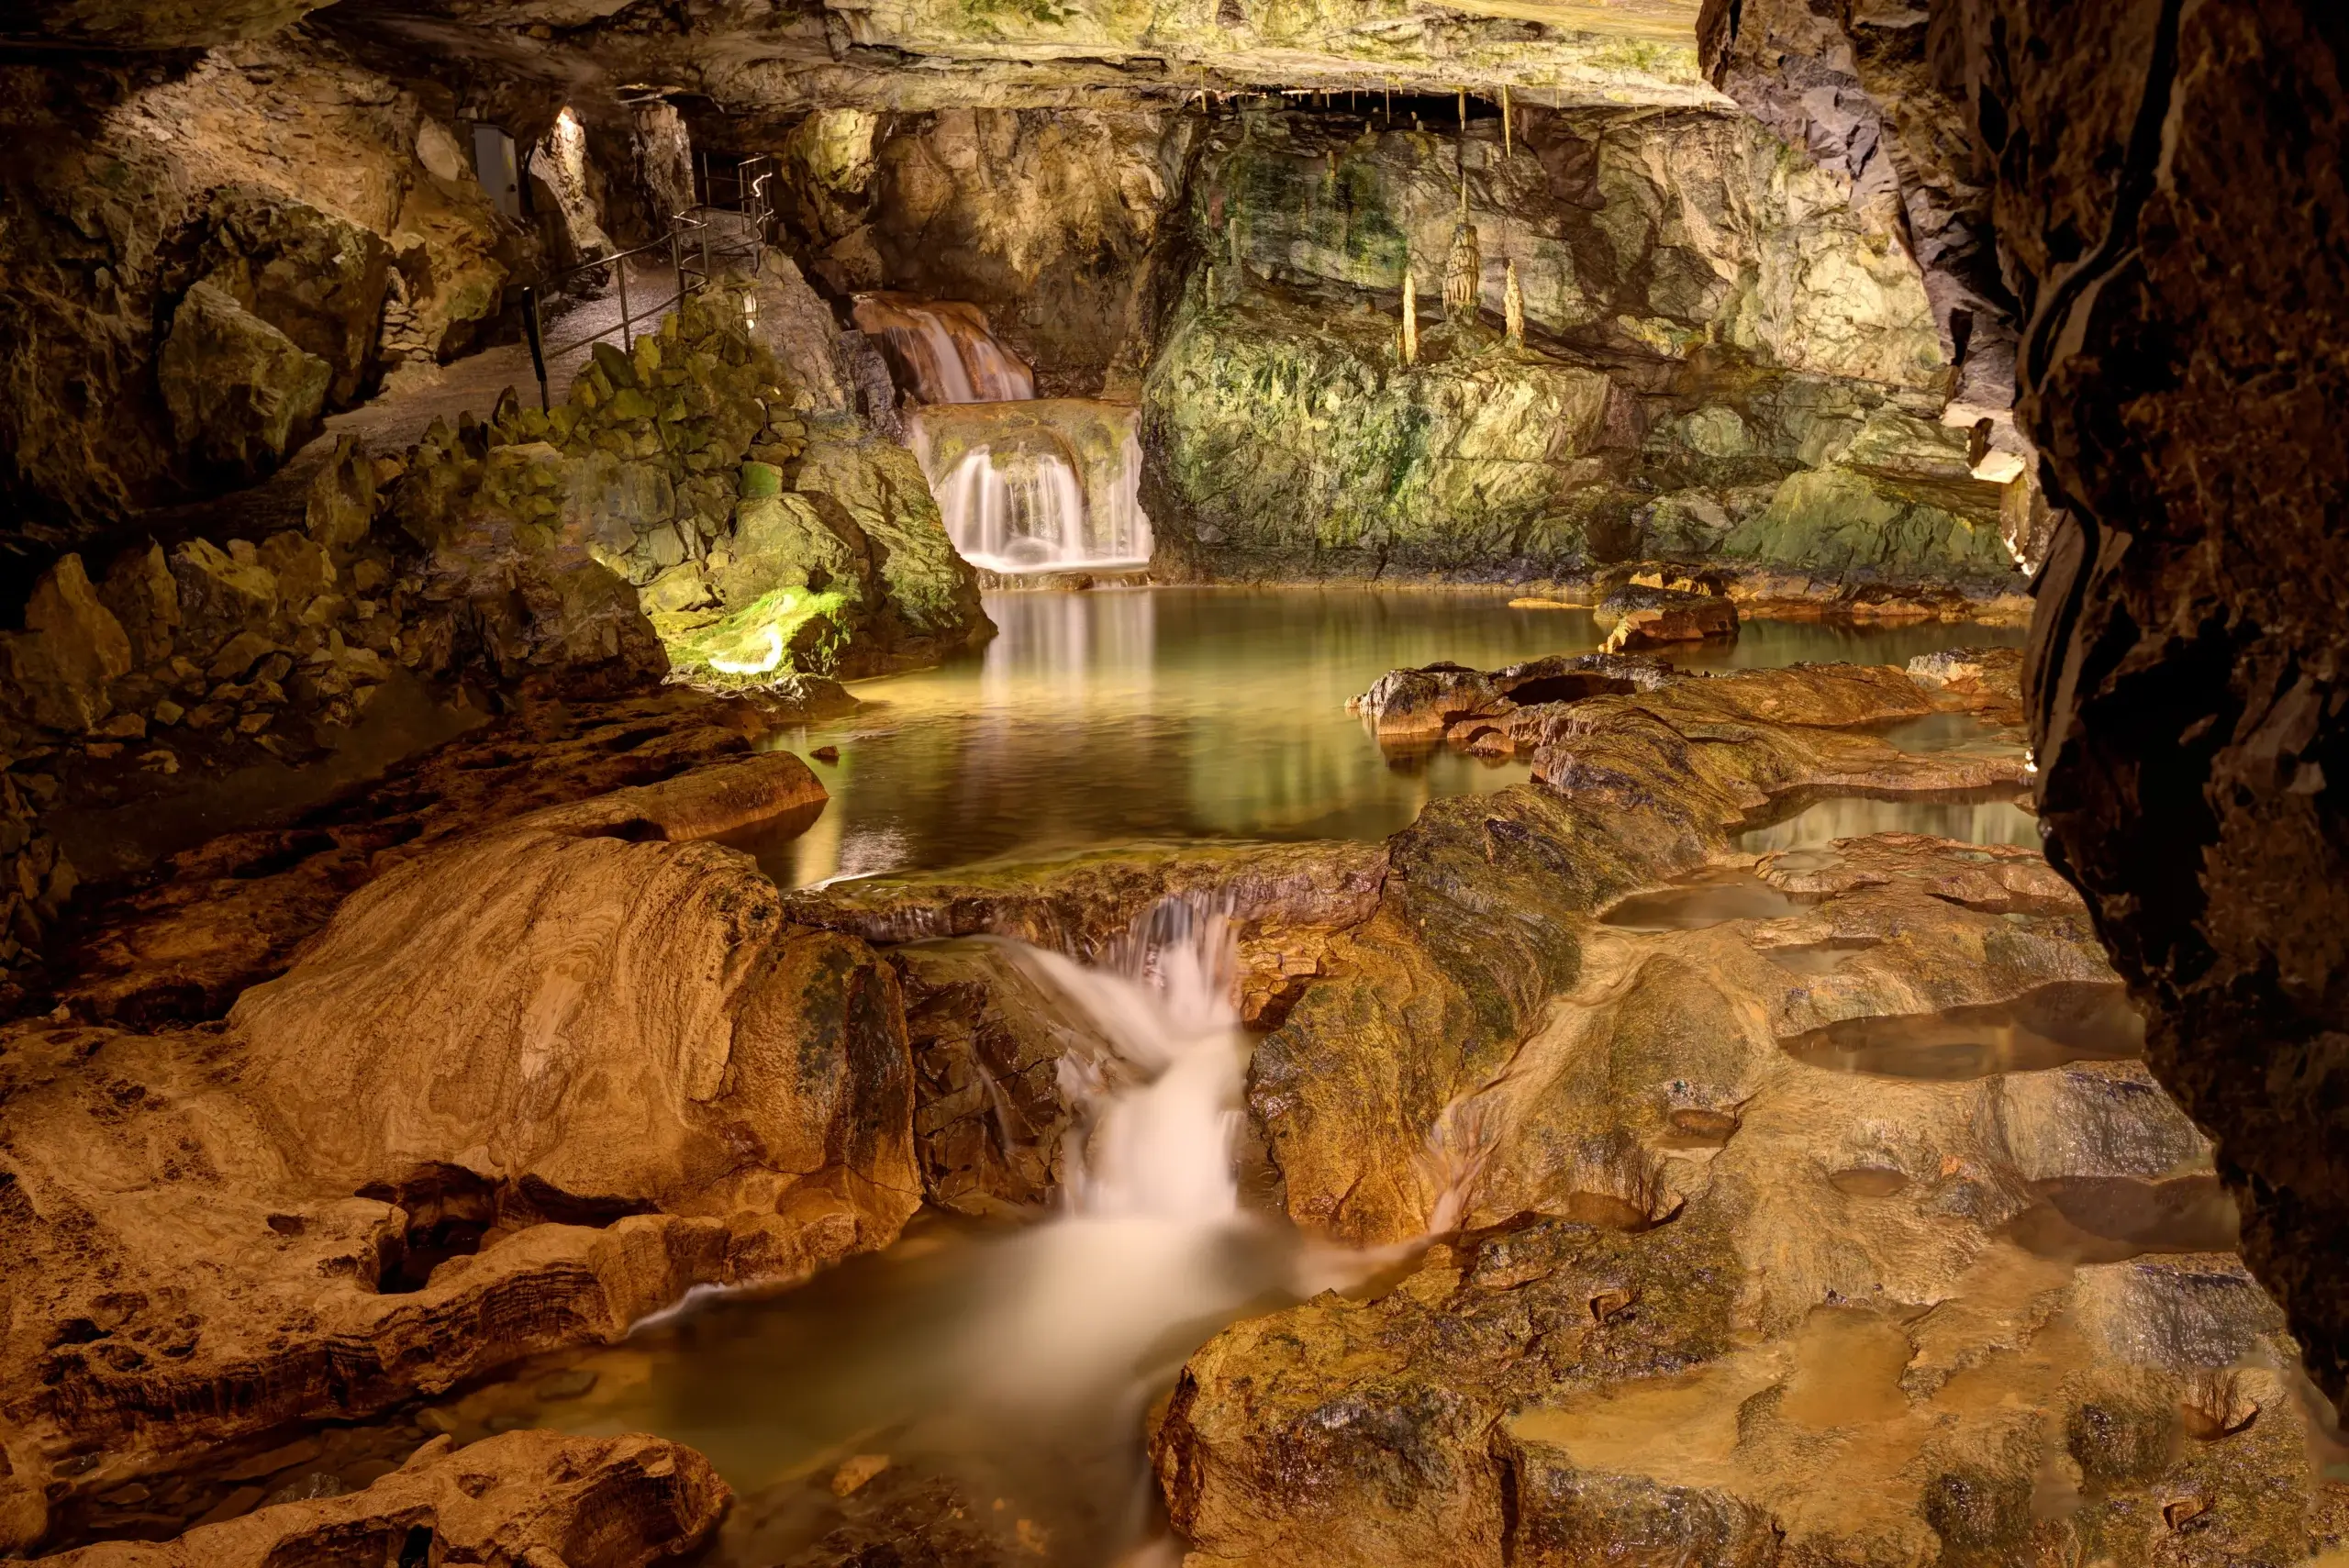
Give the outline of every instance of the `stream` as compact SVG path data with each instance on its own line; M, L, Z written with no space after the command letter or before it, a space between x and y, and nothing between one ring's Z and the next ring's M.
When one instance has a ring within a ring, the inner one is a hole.
M1057 1210L1034 1223L980 1223L925 1209L896 1244L787 1289L697 1292L616 1345L540 1357L435 1405L371 1424L322 1428L271 1452L180 1478L152 1505L182 1518L231 1517L265 1498L366 1485L434 1432L463 1441L525 1426L591 1435L650 1431L705 1451L739 1498L703 1562L729 1568L863 1561L856 1550L900 1537L968 1544L974 1561L1031 1560L1090 1568L1176 1562L1141 1446L1147 1414L1192 1352L1229 1322L1330 1289L1356 1287L1417 1255L1419 1243L1360 1254L1306 1240L1251 1180L1242 1095L1251 1042L1233 1006L1234 936L1214 912L1169 899L1139 921L1111 970L987 938L1034 981L1072 1046L1057 1071L1074 1114ZM738 840L786 888L857 875L1052 858L1110 845L1205 840L1379 839L1405 826L1431 798L1520 783L1528 767L1450 753L1387 756L1345 703L1387 669L1447 659L1484 668L1599 644L1587 612L1508 608L1500 593L1166 589L991 595L998 636L978 655L948 667L859 684L857 715L782 738L788 750L838 747L826 808L804 834ZM1759 621L1732 644L1690 649L1680 662L1713 669L1825 661L1895 663L1942 647L2019 642L2021 629L1942 623L1876 627ZM1897 827L1996 842L2032 840L2030 817L2004 802L1828 800L1748 837L1753 850ZM1693 891L1720 913L1680 914L1689 892L1627 903L1617 923L1654 931L1776 910L1775 896L1727 884ZM1896 728L1907 749L2013 746L2009 735L1944 715ZM85 1539L131 1528L95 1503L79 1526Z

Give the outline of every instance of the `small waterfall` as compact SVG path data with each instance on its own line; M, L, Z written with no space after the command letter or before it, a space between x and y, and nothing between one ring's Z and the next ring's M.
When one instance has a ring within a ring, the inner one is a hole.
M929 302L886 292L859 295L852 313L860 329L883 339L919 401L928 404L966 404L1033 399L1034 380L1028 366L996 339L985 314L974 306L954 301Z
M907 439L930 482L951 539L963 557L985 570L1007 574L1146 564L1153 546L1150 523L1139 502L1141 455L1131 408L1076 400L1049 400L974 409L920 408L907 418Z

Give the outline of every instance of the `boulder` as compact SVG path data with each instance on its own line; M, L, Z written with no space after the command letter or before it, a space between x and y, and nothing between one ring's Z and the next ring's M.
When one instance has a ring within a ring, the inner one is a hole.
M200 467L236 483L268 473L314 428L328 395L333 367L239 305L234 296L212 282L200 282L191 288L176 308L158 364L158 380L179 449Z
M388 248L380 235L308 205L252 185L230 185L215 194L210 206L213 236L199 259L206 281L233 296L241 306L331 368L326 398L329 406L343 406L355 399L371 382L379 321L383 314Z
M78 555L67 554L41 577L28 604L24 631L6 635L6 661L13 703L36 723L49 728L78 733L94 728L113 708L107 686L132 668L132 648L122 625L92 585Z
M206 658L239 630L265 628L276 614L280 597L275 575L260 563L257 550L247 541L234 540L228 551L200 538L182 544L170 562L186 638L192 653Z
M1603 651L1609 653L1716 639L1733 639L1739 632L1739 615L1734 604L1724 596L1627 584L1604 596L1593 617L1608 633Z
M142 667L158 665L169 659L182 618L177 584L161 545L150 540L144 550L128 551L116 559L100 590L101 598L119 620L128 637L135 663Z

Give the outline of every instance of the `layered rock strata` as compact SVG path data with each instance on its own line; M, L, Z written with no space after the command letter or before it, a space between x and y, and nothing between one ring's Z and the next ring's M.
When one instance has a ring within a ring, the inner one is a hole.
M2349 1515L2308 1456L2329 1418L2306 1389L2279 1313L2241 1264L2207 1143L2135 1060L2143 1037L2076 896L2034 853L1892 834L1759 858L1730 853L1726 834L1779 799L1817 788L1901 792L2019 777L2020 759L1899 752L1866 729L1954 700L2012 708L2013 689L1967 660L1939 661L1927 685L1901 672L1811 666L1592 695L1507 715L1536 756L1536 785L1434 805L1391 843L1377 912L1329 944L1322 977L1256 1051L1250 1085L1291 1215L1308 1229L1375 1246L1454 1229L1400 1278L1234 1325L1191 1359L1153 1435L1170 1518L1203 1563L1580 1562L1637 1551L1660 1561L1856 1564L1899 1561L2297 1562L2341 1540Z
M649 1438L579 1439L516 1431L468 1446L460 1456L443 1437L428 1445L393 1473L355 1493L279 1504L191 1531L169 1542L106 1544L48 1558L63 1568L258 1568L301 1560L464 1561L492 1568L540 1568L549 1562L596 1563L609 1568L639 1568L691 1552L712 1535L729 1494L705 1459L691 1449Z
M215 1445L295 1422L380 1412L535 1351L612 1338L697 1284L788 1279L890 1240L920 1199L911 1136L912 1079L896 973L858 940L785 923L773 884L707 835L821 803L822 791L797 758L772 752L535 813L407 862L349 897L284 976L245 990L223 1024L150 1035L53 1023L15 1026L0 1047L0 1227L16 1259L0 1371L11 1545L39 1538L52 1490L106 1489Z

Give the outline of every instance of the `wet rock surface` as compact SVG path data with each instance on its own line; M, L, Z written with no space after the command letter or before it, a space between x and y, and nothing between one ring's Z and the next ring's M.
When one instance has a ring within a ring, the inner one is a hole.
M2339 1000L2316 976L2340 970L2336 712L2339 444L2322 434L2343 395L2337 317L2305 303L2339 297L2349 262L2342 239L2344 42L2332 14L2284 3L2210 10L2145 2L2087 19L2054 7L1952 0L1931 6L1930 23L1751 1L1706 8L1707 69L1722 88L1920 219L1916 251L1948 319L1985 344L1965 371L1998 420L2007 377L2021 393L2013 413L2060 523L2045 546L2031 684L2052 852L2087 894L2120 967L2150 1009L2155 1068L2220 1143L2221 1167L2249 1215L2245 1252L2293 1314L2320 1381L2338 1396L2349 1363L2349 1294L2321 1264L2349 1230L2337 1150Z
M167 1543L97 1545L49 1559L76 1568L239 1568L306 1560L429 1562L440 1557L507 1568L533 1568L543 1561L591 1561L619 1568L637 1568L686 1553L712 1535L729 1497L725 1485L692 1449L643 1437L594 1440L518 1431L473 1444L458 1455L441 1439L364 1489L315 1488L313 1496L271 1500L257 1511L200 1528Z
M1756 596L1838 600L1877 584L1962 590L1979 599L2020 589L2002 532L2003 487L1976 475L1965 432L1942 424L1950 376L1923 289L1890 235L1898 221L1834 170L1809 168L1751 120L1700 112L1621 115L1529 106L1509 146L1492 122L1473 122L1457 139L1334 116L1257 116L1209 134L1186 194L1191 263L1144 388L1145 493L1169 563L1210 575L1380 575L1391 571L1581 581L1609 562L1705 562L1752 579ZM1429 303L1456 220L1504 259L1464 283L1481 309L1505 320L1512 276L1524 331L1508 339L1475 310L1423 332L1415 360L1398 351L1397 301L1408 268Z
M2076 895L2032 851L1891 834L1749 860L1724 854L1728 827L1781 790L1935 788L1973 767L1951 755L1896 758L1865 727L1948 695L1895 671L1809 666L1596 696L1511 716L1537 739L1537 786L1432 806L1393 841L1378 913L1332 943L1326 974L1256 1051L1250 1084L1292 1216L1308 1228L1373 1244L1458 1228L1399 1279L1233 1326L1192 1358L1152 1442L1171 1517L1203 1562L1588 1562L1639 1548L1664 1561L1848 1563L1911 1560L2297 1561L2338 1540L2349 1516L2304 1455L2330 1419L2299 1383L2281 1315L2235 1257L2208 1143L2137 1061L2143 1040Z
M855 939L785 925L774 889L745 857L704 841L707 835L822 799L804 763L775 752L545 810L412 859L346 899L283 977L245 990L222 1025L149 1035L48 1024L17 1025L0 1046L0 1143L8 1162L7 1248L33 1266L14 1273L0 1401L9 1412L10 1528L20 1543L41 1534L45 1475L90 1489L293 1420L369 1415L538 1350L613 1338L695 1284L790 1278L890 1239L920 1199L912 1148L910 1069L895 973Z

